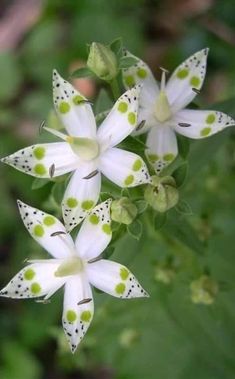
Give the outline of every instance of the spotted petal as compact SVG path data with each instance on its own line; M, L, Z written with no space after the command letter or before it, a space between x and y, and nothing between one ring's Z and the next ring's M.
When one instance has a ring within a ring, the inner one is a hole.
M155 169L157 173L160 173L162 169L172 162L176 158L178 151L177 142L175 133L169 126L165 125L161 127L152 128L149 132L147 138L146 144L148 148L146 151L146 155L149 161Z
M24 268L16 275L13 278L8 284L7 286L0 291L0 295L5 297L16 298L32 298L45 296L46 300L65 283L65 278L57 278L54 274L57 269L59 265L58 261L53 259L47 259L49 260L28 265Z
M175 69L166 86L166 91L171 108L172 112L174 113L188 105L194 98L196 95L195 89L200 90L203 84L206 72L207 57L208 53L208 49L203 49L191 56L185 61Z
M130 134L131 134L137 125L137 118L138 104L140 88L139 87L135 87L130 90L126 92L119 98L106 118L100 126L97 133L97 137L100 143L102 152L109 147L115 146L128 136Z
M89 281L93 286L113 296L125 299L140 297L148 297L148 293L144 290L135 277L126 267L119 264L115 262L101 259L101 260L87 265L87 273Z
M55 108L59 117L67 130L68 134L72 136L94 138L96 134L96 124L93 112L90 104L88 103L86 98L79 92L68 82L61 77L55 69L53 72L53 95Z
M82 339L88 329L93 317L94 311L94 307L92 294L90 286L84 274L70 277L65 286L64 303L62 322L64 330L72 351L74 353L79 343Z
M72 239L70 235L66 231L64 225L57 219L53 216L37 209L29 206L18 200L18 203L20 214L25 226L34 239L54 257L57 258L65 258L69 256L74 249L74 244Z
M106 151L100 158L99 168L106 177L110 180L116 184L121 187L132 187L149 182L149 174L146 165L141 157L136 154L117 148L111 148Z
M99 198L101 185L101 177L100 173L96 171L97 167L96 162L85 162L79 169L75 171L66 189L62 203L63 216L67 230L71 230L82 221L87 214L96 204Z
M180 111L173 117L171 121L174 128L177 132L181 134L190 138L197 139L204 138L212 135L230 126L235 126L235 120L229 116L221 112L215 111L192 110L186 109Z
M79 255L80 256L87 261L95 258L102 253L109 243L112 237L111 224L110 211L111 199L109 199L96 206L85 219L77 236L75 244L76 245L76 249Z
M73 152L68 143L64 142L55 143L37 144L20 150L13 154L1 159L5 163L10 165L18 170L33 176L41 178L47 178L59 176L72 171L79 166L79 159Z

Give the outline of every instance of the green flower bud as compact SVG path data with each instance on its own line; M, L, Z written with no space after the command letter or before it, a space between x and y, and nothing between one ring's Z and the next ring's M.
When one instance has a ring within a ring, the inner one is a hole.
M199 279L192 281L190 285L191 295L191 299L193 303L209 305L213 303L218 292L218 285L216 281L209 276L207 275L202 275Z
M127 225L131 224L137 215L138 211L136 205L131 202L129 198L125 197L120 198L120 199L112 201L111 210L111 216L112 220L117 221L115 222L122 223Z
M124 329L119 338L120 343L122 347L128 348L132 347L138 340L139 338L139 334L136 330L132 329Z
M161 177L153 176L152 179L152 183L147 185L144 195L145 199L152 208L161 213L165 212L176 205L179 199L179 195L174 178L170 176Z
M175 274L175 271L171 268L169 267L157 266L155 270L155 278L156 280L165 284L170 284L174 278Z
M118 63L115 55L111 49L109 47L99 43L93 42L91 45L89 54L87 62L87 66L101 79L106 81L110 81L117 76L118 72Z

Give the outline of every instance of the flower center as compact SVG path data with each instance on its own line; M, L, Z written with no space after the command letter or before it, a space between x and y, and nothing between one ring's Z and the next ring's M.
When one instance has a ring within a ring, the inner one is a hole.
M165 90L166 73L165 70L163 70L161 79L161 83L160 92L157 98L156 103L154 109L154 114L158 121L160 122L164 122L170 118L172 114L171 111L170 106Z
M67 259L62 262L57 269L54 275L57 277L61 277L79 274L81 272L84 270L84 264L81 258L77 257L73 257L68 259Z
M79 156L82 160L89 161L93 160L95 158L99 155L99 146L96 140L88 138L67 136L66 140L70 145L74 153Z

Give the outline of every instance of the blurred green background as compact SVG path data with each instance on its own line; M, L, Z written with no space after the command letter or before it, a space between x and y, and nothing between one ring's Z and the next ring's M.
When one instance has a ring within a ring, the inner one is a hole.
M75 355L70 353L61 328L62 291L54 296L50 304L44 305L32 301L0 300L0 379L209 379L231 379L235 377L234 343L235 331L235 304L234 300L235 252L235 130L231 128L207 140L193 142L190 147L188 176L181 190L181 203L177 210L169 211L168 220L161 230L157 224L154 231L144 224L143 237L138 241L127 235L117 243L112 259L128 265L151 295L150 299L139 299L126 302L112 298L105 294L95 293L96 312L92 325ZM210 48L208 72L203 90L197 99L197 105L224 111L235 117L235 4L233 0L167 0L163 1L139 0L120 1L90 0L0 0L0 155L4 156L39 140L50 140L48 135L39 136L38 129L52 107L51 72L54 67L67 78L72 71L83 65L87 56L87 45L93 41L108 43L121 36L125 45L131 52L142 57L159 77L161 66L171 70L192 53L206 46ZM4 286L21 267L25 258L45 254L26 232L15 205L18 198L38 208L58 210L59 189L55 185L51 196L52 183L31 191L34 179L7 166L1 165L0 222L0 285ZM190 283L205 274L217 283L218 293L211 293L213 304L193 304ZM84 79L73 81L75 85L89 97L94 98L99 89L92 81Z

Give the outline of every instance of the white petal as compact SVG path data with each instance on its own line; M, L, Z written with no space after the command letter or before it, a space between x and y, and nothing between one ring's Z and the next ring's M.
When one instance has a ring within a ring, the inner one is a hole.
M72 171L79 166L79 159L73 152L71 148L68 143L64 142L56 142L58 143L37 144L18 151L17 152L2 159L3 162L8 164L18 170L33 176L41 178L50 178L50 176L56 177ZM51 174L51 168L54 164L52 176Z
M137 118L138 104L140 88L139 87L135 87L130 90L124 93L117 101L113 107L111 111L103 122L98 129L97 136L98 140L100 143L102 152L109 147L115 146L132 133L137 125Z
M88 329L93 317L94 311L94 307L92 294L90 286L87 280L84 275L77 275L70 278L65 285L64 304L62 321L64 330L72 351L74 353L79 343L82 339ZM84 300L87 300L87 302L83 304L78 303Z
M154 115L153 109L154 107L154 103L152 106L144 107L140 106L139 108L138 115L138 120L136 129L133 131L132 135L134 136L139 135L145 133L150 129L153 127L157 127L159 124ZM140 123L143 121L145 121L143 127L140 127Z
M86 177L97 169L97 166L95 162L85 162L79 169L75 171L66 189L62 203L63 216L67 230L71 230L77 225L81 222L88 213L96 204L99 198L101 185L101 176L99 172L96 175L89 179L83 179Z
M123 299L139 297L148 297L148 295L131 272L124 266L112 261L105 260L101 260L96 262L88 264L87 267L87 273L89 282L95 287L113 296L123 298Z
M78 255L87 261L93 259L98 256L102 253L109 243L112 237L111 225L110 210L111 200L107 200L96 206L89 215L85 219L77 236L75 244Z
M146 144L148 148L146 151L146 155L149 161L155 169L157 173L160 173L162 169L172 162L176 158L178 151L177 142L175 133L169 126L165 125L161 127L152 128L148 134Z
M104 153L100 158L99 168L106 177L110 180L116 184L121 187L133 187L141 184L148 183L150 179L147 167L142 158L136 154L117 148L111 148Z
M171 108L173 113L183 108L187 105L193 100L196 94L191 88L196 88L196 90L200 90L203 84L206 72L207 57L208 53L208 49L203 49L191 56L175 69L166 86L166 91Z
M94 138L96 134L96 124L93 112L91 106L87 101L87 99L70 84L61 77L55 69L53 72L53 95L55 108L59 117L70 135L80 137L87 137Z
M57 219L53 216L37 209L29 206L18 200L18 203L20 214L25 226L34 239L54 257L57 258L65 258L69 256L74 249L74 244L72 239L70 235L66 231L64 225ZM53 234L58 232L62 232L60 234L53 236Z
M16 275L13 278L6 287L1 290L0 295L5 297L16 298L32 298L44 296L49 297L62 286L65 282L65 278L57 278L54 274L57 269L59 265L58 261L53 259L48 259L45 263L45 261L28 265L24 268Z
M142 85L140 101L141 106L147 107L155 101L159 92L158 84L153 75L150 69L145 62L138 58L129 52L127 50L124 55L128 57L134 57L139 61L135 65L127 69L122 69L123 75L123 80L125 88L130 88L137 84L141 84Z
M177 132L181 134L190 138L198 139L207 137L212 135L230 126L235 126L235 120L229 116L221 112L215 111L192 110L186 109L180 111L173 117L171 121L174 128ZM183 124L188 125L189 126L184 126Z

